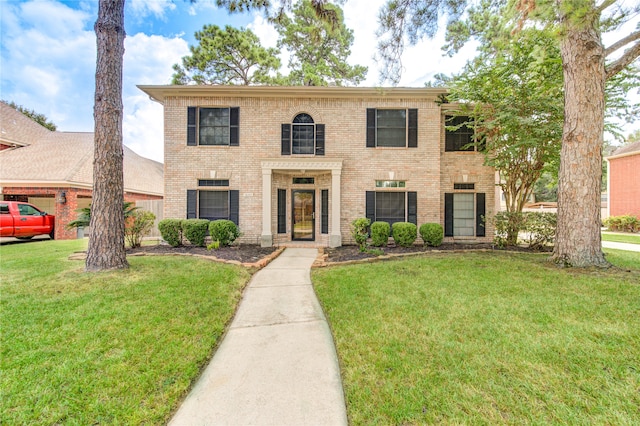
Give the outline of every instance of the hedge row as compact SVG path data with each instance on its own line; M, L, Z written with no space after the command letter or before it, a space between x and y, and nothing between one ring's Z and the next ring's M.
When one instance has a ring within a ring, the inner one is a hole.
M382 247L386 245L390 236L392 236L396 244L403 247L408 247L414 244L417 238L418 233L418 229L415 224L407 222L396 222L391 226L386 222L377 221L372 223L368 218L358 218L353 221L351 225L353 238L359 246L361 251L366 251L367 239L371 237L371 244L375 247ZM436 247L442 244L444 233L443 227L439 224L435 223L425 223L419 227L419 232L425 246L427 245Z
M165 219L159 222L158 227L162 237L168 244L174 247L182 245L186 239L191 245L204 247L207 231L217 247L231 245L241 234L239 228L232 221L223 219L212 221L205 219Z

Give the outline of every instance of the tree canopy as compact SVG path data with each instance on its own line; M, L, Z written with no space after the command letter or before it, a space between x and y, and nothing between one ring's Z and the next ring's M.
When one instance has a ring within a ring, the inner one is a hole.
M353 32L345 26L342 9L338 6L323 2L308 0L301 0L294 5L290 2L283 3L282 7L274 11L271 5L257 1L218 1L219 5L229 7L231 11L243 11L265 6L267 15L279 34L278 49L261 47L259 38L249 29L238 29L228 26L224 29L211 25L206 26L195 35L199 45L190 47L191 55L183 58L182 65L174 64L173 84L238 84L307 85L321 86L334 85L356 85L366 77L367 68L360 65L350 66L348 60L353 39ZM280 64L278 51L286 51L291 55L288 64L289 74L284 76L279 73Z
M280 67L281 63L277 56L278 50L274 48L266 48L261 45L258 37L249 29L227 26L223 29L215 25L205 25L202 30L195 33L195 38L200 43L196 46L190 46L191 55L183 57L181 66L175 63L172 84L227 84L234 85L267 84L273 82L273 75Z
M52 122L43 114L35 112L35 111L19 105L12 101L3 101L8 105L30 118L34 121L46 128L52 131L57 131L57 126Z
M347 63L353 41L353 31L347 28L344 23L343 11L339 6L329 4L325 5L325 10L331 12L334 20L328 21L317 13L317 9L310 0L302 0L295 5L292 11L292 18L285 14L273 20L275 26L280 36L277 47L287 49L291 55L288 65L290 70L289 74L284 80L284 84L293 85L324 86L331 85L339 86L352 84L356 85L364 79L368 68L360 65L351 66Z

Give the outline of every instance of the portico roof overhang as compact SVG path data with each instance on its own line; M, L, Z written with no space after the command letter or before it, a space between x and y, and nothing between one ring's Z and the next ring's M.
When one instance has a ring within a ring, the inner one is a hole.
M330 247L336 247L342 244L340 228L341 208L341 183L342 159L308 158L291 158L283 159L280 158L276 159L266 159L261 161L263 190L262 191L262 226L261 246L270 246L273 244L272 223L272 177L273 171L330 171L332 176L330 193L331 199L330 230L329 243Z

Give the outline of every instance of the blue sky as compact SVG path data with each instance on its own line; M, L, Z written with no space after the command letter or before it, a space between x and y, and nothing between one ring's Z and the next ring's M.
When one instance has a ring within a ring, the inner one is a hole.
M93 131L93 105L96 52L93 26L97 17L98 0L0 0L0 98L11 101L44 114L63 131ZM163 118L161 105L149 100L135 85L170 84L172 65L188 54L188 45L195 43L194 34L206 24L241 26L251 28L266 46L275 46L277 34L259 13L229 15L226 11L216 9L211 0L200 0L194 4L186 0L126 0L125 25L126 30L123 85L124 118L123 123L124 143L139 154L163 162ZM378 70L373 58L376 46L377 13L385 0L349 0L343 5L346 25L355 32L350 63L369 66L369 71L363 86L378 86ZM436 73L457 73L474 53L473 43L453 58L443 56L440 47L444 41L441 34L433 40L425 41L404 51L403 62L406 70L400 85L420 87Z

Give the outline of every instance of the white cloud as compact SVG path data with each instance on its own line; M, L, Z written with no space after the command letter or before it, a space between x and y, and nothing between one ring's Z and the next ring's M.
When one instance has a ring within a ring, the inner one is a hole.
M149 15L152 15L160 19L165 19L165 15L167 11L172 11L176 9L176 3L172 0L129 0L127 3L129 7L137 17L145 17Z
M180 38L168 38L155 35L151 36L141 33L125 38L125 48L123 86L124 113L123 124L123 139L125 144L140 155L159 161L163 161L163 110L162 106L151 100L135 86L146 85L169 84L173 73L172 64L180 62L181 58L189 53L187 42Z
M3 46L1 53L2 69L2 97L44 114L63 130L78 131L92 131L93 78L95 71L95 37L91 28L93 19L90 13L72 9L61 3L50 1L38 1L36 2L14 3L3 2L0 4L2 20L1 34Z
M264 47L276 47L278 39L278 33L274 27L265 19L263 15L255 13L253 17L253 21L246 26L260 38L261 42Z
M164 134L163 127L163 106L150 100L144 93L140 92L140 95L130 96L125 98L125 113L123 119L123 138L127 146L140 155L163 163Z

